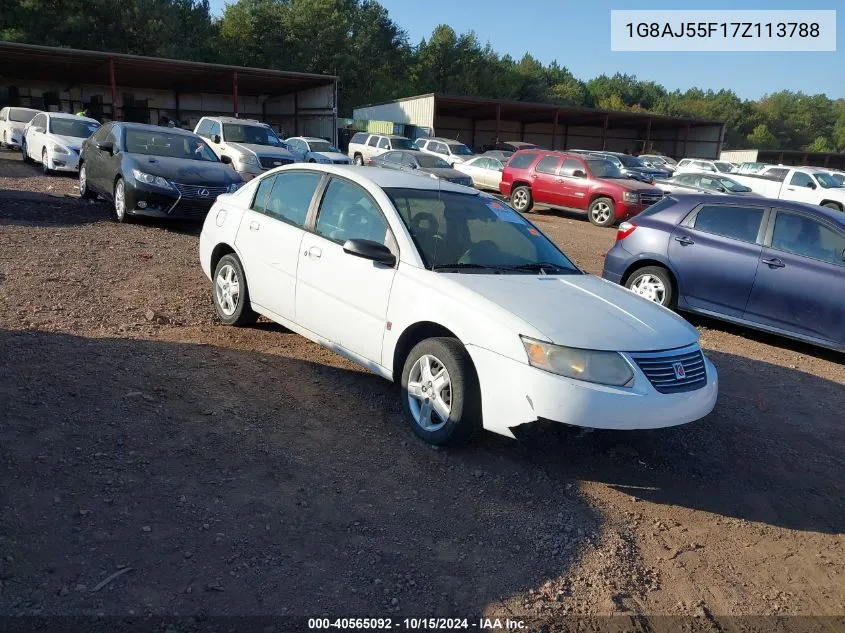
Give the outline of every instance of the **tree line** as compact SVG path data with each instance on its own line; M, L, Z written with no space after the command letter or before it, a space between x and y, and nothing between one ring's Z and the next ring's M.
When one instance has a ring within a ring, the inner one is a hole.
M350 116L354 106L429 92L542 102L723 120L727 125L726 147L801 149L812 151L845 151L845 100L782 90L754 100L740 99L732 90L667 90L663 85L624 74L604 75L584 81L556 62L545 65L528 53L519 59L499 54L472 32L459 34L446 24L436 27L429 37L415 44L376 0L238 0L227 5L222 16L213 16L207 0L4 0L0 17L0 40L338 75L340 116Z

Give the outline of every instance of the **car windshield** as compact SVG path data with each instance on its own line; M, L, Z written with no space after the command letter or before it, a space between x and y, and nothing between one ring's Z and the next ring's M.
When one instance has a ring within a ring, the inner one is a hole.
M311 152L328 152L339 153L339 150L327 141L307 141Z
M504 202L485 195L421 189L385 188L411 235L427 268L447 272L464 272L526 274L581 274L575 265L544 235Z
M637 157L632 156L628 155L622 155L617 157L620 162L626 167L631 168L645 168L646 166L642 160Z
M29 122L38 112L34 110L23 109L19 108L10 108L7 120L15 122Z
M830 174L832 175L832 176L840 185L841 186L845 185L845 174L839 173Z
M437 156L421 153L415 157L421 168L449 168L450 166L445 160Z
M98 123L89 121L82 119L56 118L51 118L49 125L49 132L55 134L63 136L82 138L86 138L92 134L100 127Z
M391 138L390 141L391 145L394 150L418 150L418 148L413 142L406 138Z
M286 147L284 143L278 137L273 130L265 126L237 124L223 124L223 134L226 142L231 142L270 146L279 147Z
M657 157L665 164L672 166L676 166L677 162L673 159L670 157L661 155Z
M587 159L586 162L588 168L593 177L599 178L620 179L626 178L615 164L609 160L601 159Z
M451 154L456 155L465 156L469 156L473 155L472 150L467 146L463 144L459 143L448 143Z
M753 191L748 187L740 184L730 179L725 178L718 179L719 184L723 187L728 191L738 193L743 193Z
M130 128L125 131L125 145L127 153L132 153L174 158L214 162L219 162L215 154L204 141L194 135L164 132L164 131Z
M838 188L842 187L841 182L836 179L832 174L825 172L818 172L814 174L822 188Z
M722 161L715 161L713 163L718 171L725 173L729 173L733 171L733 165L730 163Z

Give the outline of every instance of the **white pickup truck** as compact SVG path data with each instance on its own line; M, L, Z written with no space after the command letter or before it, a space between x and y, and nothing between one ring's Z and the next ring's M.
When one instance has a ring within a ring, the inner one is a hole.
M772 167L758 175L729 174L732 179L750 188L755 193L771 198L781 199L823 206L845 211L845 187L826 170L813 167L799 167L795 168L779 167Z

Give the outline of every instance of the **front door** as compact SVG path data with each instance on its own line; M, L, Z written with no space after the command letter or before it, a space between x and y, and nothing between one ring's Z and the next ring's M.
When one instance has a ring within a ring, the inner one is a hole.
M676 228L670 239L668 250L670 261L678 276L679 296L679 308L688 307L712 311L729 316L742 317L755 277L762 248L763 221L769 211L765 206L714 204L704 204Z
M314 232L306 235L299 251L300 259L297 278L296 313L298 323L321 337L373 363L380 364L389 297L396 269L345 253L342 245L349 239L367 239L387 245L398 254L393 237L386 220L375 201L359 185L336 177L331 180L321 202Z
M564 205L563 198L560 185L562 180L558 174L558 170L563 159L559 156L553 155L547 155L540 160L535 167L534 171L531 175L532 183L532 190L535 202L553 205Z
M800 171L795 171L789 180L783 184L784 194L781 196L785 199L812 204L817 204L819 197L816 183L810 174Z
M763 248L761 260L745 315L748 320L801 335L824 339L845 346L845 233L808 215L798 212L778 210L776 214L770 245Z
M300 247L303 238L305 222L313 196L322 177L320 173L312 172L287 171L264 179L259 185L250 209L244 213L236 238L236 245L240 254L249 286L251 302L285 319L295 321L295 306L296 278Z

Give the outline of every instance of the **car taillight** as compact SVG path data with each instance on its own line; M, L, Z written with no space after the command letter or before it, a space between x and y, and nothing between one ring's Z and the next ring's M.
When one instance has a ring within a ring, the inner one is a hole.
M632 234L637 227L637 225L631 222L626 222L621 223L618 228L616 239L617 242L623 240Z

